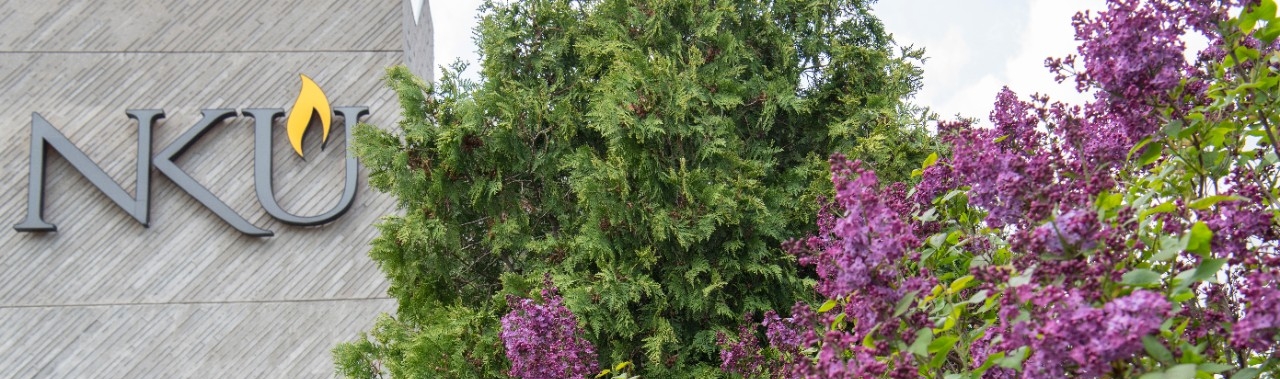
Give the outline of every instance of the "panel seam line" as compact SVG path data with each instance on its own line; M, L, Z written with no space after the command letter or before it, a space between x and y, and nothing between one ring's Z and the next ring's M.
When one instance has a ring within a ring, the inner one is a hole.
M402 50L200 50L178 51L151 50L139 51L134 50L98 51L51 50L2 50L0 54L231 54L244 53L248 54L303 53L402 53Z
M365 297L361 298L326 298L304 299L278 299L244 300L200 301L141 302L95 303L47 304L0 305L0 309L60 308L107 307L152 306L179 305L226 305L249 304L279 304L302 303L370 301L379 300L392 300L392 297Z

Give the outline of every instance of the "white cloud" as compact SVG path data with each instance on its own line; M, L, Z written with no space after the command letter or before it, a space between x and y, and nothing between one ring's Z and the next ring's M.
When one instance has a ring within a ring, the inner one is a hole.
M1061 84L1055 82L1053 74L1043 65L1047 57L1062 57L1076 52L1076 44L1071 19L1076 12L1086 9L1100 9L1104 4L1102 0L1064 1L1051 0L1029 0L1027 22L1017 29L987 30L987 32L1009 33L1017 36L1017 45L998 50L1005 56L997 58L1002 61L1003 65L967 72L971 76L959 78L968 82L957 85L949 78L942 80L930 73L931 66L926 65L925 80L926 93L931 86L950 89L950 96L922 96L921 100L935 100L934 104L922 101L942 117L949 118L957 114L967 117L976 117L983 123L988 123L987 117L992 109L995 98L1001 87L1007 86L1024 98L1034 93L1046 94L1055 100L1078 103L1086 100L1086 96L1075 92L1074 83L1069 80ZM941 49L927 46L933 57L944 57L952 51L945 44ZM970 23L967 27L982 27Z
M904 2L881 2L874 9L900 44L926 48L928 59L925 64L924 88L914 101L930 107L942 117L951 117L958 113L985 121L1000 87L1007 85L1022 96L1039 92L1058 100L1080 102L1086 97L1075 92L1073 82L1056 83L1043 64L1046 57L1059 57L1075 53L1074 31L1070 19L1078 10L1103 8L1104 0L1019 0L979 0L960 2L953 0L912 0ZM465 76L477 79L479 62L472 30L476 25L479 0L431 1L436 43L436 66L447 65L460 58L472 65Z
M970 48L964 39L961 30L956 26L951 26L937 43L930 43L902 40L900 44L912 44L918 46L925 46L928 58L923 65L925 86L917 95L916 102L925 105L943 104L948 103L958 95L953 89L962 87L973 79L965 75L965 66L971 62ZM934 109L940 114L953 114L959 109Z
M1095 10L1103 9L1106 4L1101 0L1062 1L1058 0L1031 0L1029 27L1023 32L1018 53L1010 58L1002 76L1010 88L1023 97L1035 93L1045 94L1058 101L1077 103L1085 102L1088 97L1075 91L1075 83L1070 78L1060 84L1054 80L1054 75L1043 65L1047 57L1064 57L1070 54L1076 54L1077 43L1074 39L1074 29L1071 24L1072 17L1078 12L1086 9Z
M964 86L953 92L942 102L938 103L938 106L931 106L932 110L942 119L954 119L957 114L962 117L975 118L982 122L986 122L997 94L1001 87L1005 85L1005 81L999 78L993 73L975 80L970 78L970 84Z
M447 66L453 64L455 60L461 59L469 63L471 66L463 76L474 79L478 78L479 57L476 51L477 47L473 36L473 30L478 22L478 14L477 10L483 1L477 0L452 0L448 1L433 1L429 3L432 16L435 45L435 52L436 78L441 78L440 66Z
M990 100L1006 79L1003 74L1010 56L1018 52L1021 47L1021 33L1028 28L1028 1L987 0L951 1L929 0L877 3L875 11L899 44L925 48L927 58L924 63L924 86L913 101L920 105L925 105L941 116L949 118L959 114L968 117L984 117L988 112Z

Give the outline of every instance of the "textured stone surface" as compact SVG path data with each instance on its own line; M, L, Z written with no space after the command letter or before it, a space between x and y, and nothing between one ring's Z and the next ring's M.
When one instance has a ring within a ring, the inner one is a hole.
M214 127L175 162L254 225L276 232L274 238L243 237L157 171L151 171L151 227L138 224L50 149L46 171L45 219L59 227L56 233L17 233L10 228L0 229L0 377L332 377L330 350L336 342L354 339L381 312L394 310L394 301L385 297L386 279L366 254L378 217L395 211L393 199L370 191L363 171L355 204L345 216L328 225L306 228L283 225L260 208L253 190L253 124L250 118L235 118ZM25 217L29 134L32 112L40 113L133 195L137 124L125 116L126 108L163 108L168 116L153 128L152 152L160 151L194 124L204 108L290 108L300 86L298 74L306 74L322 86L333 106L369 105L368 123L390 125L398 117L394 96L379 80L386 67L402 62L401 4L395 1L275 1L58 0L46 2L8 1L0 5L0 163L6 174L0 182L0 213L11 226ZM330 209L341 196L345 137L337 119L325 151L320 149L319 133L306 134L306 161L294 154L287 143L282 119L277 122L273 152L275 192L282 206L298 215L314 215Z
M404 42L405 65L415 74L429 81L434 80L434 34L429 1L425 0L403 0L403 15L402 19ZM417 14L415 16L414 3L418 4Z
M143 52L209 52L354 51L400 51L402 47L401 31L398 27L401 11L397 1L327 0L286 1L248 0L104 0L97 1L57 0L29 1L9 0L0 5L0 51L47 52L120 51Z
M0 331L0 347L4 352L4 373L5 377L94 378L305 378L334 376L328 350L337 342L354 338L348 326L369 323L368 310L385 307L381 300L331 300L303 302L251 302L176 304L172 303L58 307L0 308L0 321L7 326Z

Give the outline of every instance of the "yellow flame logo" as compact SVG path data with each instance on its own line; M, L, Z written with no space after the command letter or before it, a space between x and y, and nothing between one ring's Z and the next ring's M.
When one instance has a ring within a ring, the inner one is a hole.
M300 157L304 157L302 149L302 138L310 123L313 112L319 115L322 128L322 145L327 142L331 124L332 110L327 97L319 86L310 78L304 74L300 74L301 86L299 93L287 119L287 134L290 142L295 151Z

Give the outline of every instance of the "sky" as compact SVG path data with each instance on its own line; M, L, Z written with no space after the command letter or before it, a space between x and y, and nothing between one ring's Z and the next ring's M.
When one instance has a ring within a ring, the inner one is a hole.
M1005 85L1022 96L1034 93L1048 94L1052 99L1081 103L1085 97L1075 92L1073 82L1058 84L1043 64L1047 57L1060 57L1075 53L1076 44L1070 18L1083 9L1099 10L1104 6L1103 0L881 0L872 7L899 44L925 48L924 85L912 102L929 107L944 119L958 115L986 120L998 91ZM462 59L476 66L478 61L472 30L476 22L479 0L430 1L436 43L436 66ZM475 78L474 66L466 76Z
M1074 14L1085 9L1100 10L1104 5L1103 0L967 0L963 1L900 0L877 2L874 9L896 41L903 45L924 46L927 58L924 65L924 88L917 96L916 103L930 107L941 117L957 115L986 119L998 91L1005 86L1022 96L1038 93L1049 95L1053 99L1075 102L1082 102L1086 97L1075 91L1073 82L1057 83L1043 63L1047 57L1063 57L1077 52L1071 20Z

